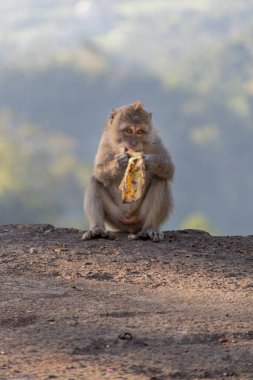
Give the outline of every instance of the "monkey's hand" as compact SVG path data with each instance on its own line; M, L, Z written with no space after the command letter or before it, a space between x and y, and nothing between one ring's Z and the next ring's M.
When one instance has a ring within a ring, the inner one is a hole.
M130 155L126 152L124 153L122 153L115 156L115 160L116 159L120 169L126 168L128 164L129 156Z
M152 165L156 162L156 156L149 154L143 154L144 161L145 165L145 169L147 170L151 169Z
M145 170L149 170L150 171L158 177L162 179L169 180L171 180L173 176L174 172L174 166L169 157L154 154L144 154L143 157L145 165Z

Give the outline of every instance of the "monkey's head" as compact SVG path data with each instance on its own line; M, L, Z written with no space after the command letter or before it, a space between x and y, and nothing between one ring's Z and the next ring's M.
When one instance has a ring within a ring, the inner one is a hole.
M150 140L150 135L152 128L152 113L145 111L140 101L137 101L132 104L115 109L111 112L109 121L110 125L110 129L112 129L114 138L119 147L119 150L124 151L130 150L140 151L144 151L146 145Z

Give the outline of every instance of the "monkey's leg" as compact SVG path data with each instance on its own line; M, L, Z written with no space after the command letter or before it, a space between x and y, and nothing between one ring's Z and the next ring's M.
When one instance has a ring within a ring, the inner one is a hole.
M101 196L103 192L103 187L93 176L89 182L86 190L84 202L84 208L87 216L90 223L90 228L82 237L83 240L87 240L100 237L112 239L114 237L111 231L106 231L104 223L104 212L103 197Z
M169 182L155 178L152 181L150 186L142 203L140 210L140 216L144 222L142 229L136 236L137 239L150 239L156 242L163 240L163 233L158 230L161 224L169 215L172 210L173 205L171 192Z

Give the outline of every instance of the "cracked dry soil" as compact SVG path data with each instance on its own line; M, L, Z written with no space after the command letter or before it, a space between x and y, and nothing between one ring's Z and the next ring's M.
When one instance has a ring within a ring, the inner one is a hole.
M72 229L55 228L50 225L6 225L0 227L0 380L13 379L18 380L55 379L64 380L137 379L141 380L190 379L224 379L253 380L253 236L241 237L214 237L204 232L191 230L166 232L164 241L160 243L129 240L125 234L118 234L115 240L93 240L83 242L81 238L83 231Z

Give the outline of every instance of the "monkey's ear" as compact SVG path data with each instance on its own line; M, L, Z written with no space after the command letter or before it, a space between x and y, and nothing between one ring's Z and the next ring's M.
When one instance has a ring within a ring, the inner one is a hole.
M133 103L133 106L134 110L139 110L143 109L143 106L141 101L139 100L137 100L137 101Z
M109 119L110 123L112 123L115 116L117 112L116 109L112 109L111 114L110 112Z

